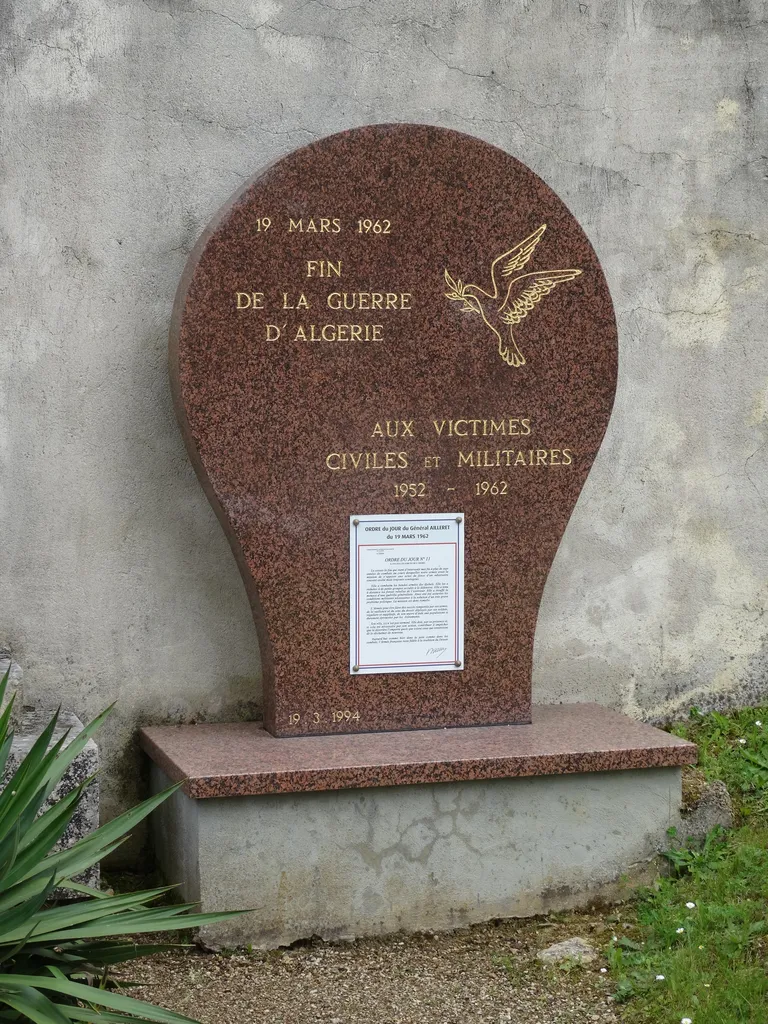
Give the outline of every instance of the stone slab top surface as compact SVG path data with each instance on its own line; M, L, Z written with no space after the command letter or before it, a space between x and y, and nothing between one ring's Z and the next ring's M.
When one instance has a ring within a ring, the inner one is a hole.
M275 738L256 722L149 727L140 731L141 746L174 783L185 780L184 792L194 799L313 791L674 766L695 763L698 751L694 744L595 704L534 706L532 724L309 737Z

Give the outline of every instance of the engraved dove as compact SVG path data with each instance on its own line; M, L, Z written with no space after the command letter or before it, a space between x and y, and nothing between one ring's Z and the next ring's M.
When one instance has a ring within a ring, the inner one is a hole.
M537 271L511 276L525 267L546 230L547 225L543 224L523 241L493 260L491 267L492 293L472 284L463 284L460 279L454 280L446 268L444 275L448 290L444 295L450 300L463 302L462 312L479 313L485 323L497 337L499 355L504 362L513 367L523 366L527 361L516 343L512 328L519 324L558 284L572 280L583 272L579 269L568 269Z

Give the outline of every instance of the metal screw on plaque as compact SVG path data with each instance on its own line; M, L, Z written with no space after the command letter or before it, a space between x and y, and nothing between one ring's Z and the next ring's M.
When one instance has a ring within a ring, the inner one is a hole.
M461 667L461 661L457 660L455 662L455 667Z
M455 521L459 524L462 522L462 518L461 516L457 516Z
M359 666L357 665L353 665L352 670L354 672L358 672L359 670Z
M359 525L359 520L358 518L354 518L352 521L355 526Z

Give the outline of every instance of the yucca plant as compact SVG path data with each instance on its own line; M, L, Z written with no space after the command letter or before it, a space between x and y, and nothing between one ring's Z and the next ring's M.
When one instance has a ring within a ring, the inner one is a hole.
M126 839L131 829L179 787L175 785L116 818L68 848L55 850L91 778L40 813L67 768L110 713L109 707L68 744L66 735L52 743L58 718L56 714L0 793L0 1022L34 1021L38 1024L68 1024L73 1021L106 1024L134 1024L138 1021L178 1024L190 1019L127 996L119 990L127 986L111 978L109 972L114 965L171 948L175 945L141 944L131 940L130 935L181 930L224 919L235 913L187 914L193 905L149 906L171 887L118 895L107 894L76 882L74 878L113 851ZM13 736L10 726L12 698L0 716L0 780L4 775ZM79 893L80 900L55 901L52 895L60 887ZM8 684L9 668L0 684L0 707Z

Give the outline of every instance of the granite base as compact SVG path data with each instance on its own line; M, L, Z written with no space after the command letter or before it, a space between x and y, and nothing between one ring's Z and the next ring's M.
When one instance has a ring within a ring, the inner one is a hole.
M186 778L185 785L153 814L155 850L163 875L206 911L251 908L251 913L204 929L201 937L211 944L272 948L315 935L331 940L399 931L441 930L502 917L525 916L614 896L621 879L646 876L670 826L680 825L681 765L696 760L695 746L596 706L534 708L534 725L276 740L254 724L145 729L141 741L152 758L153 792Z

